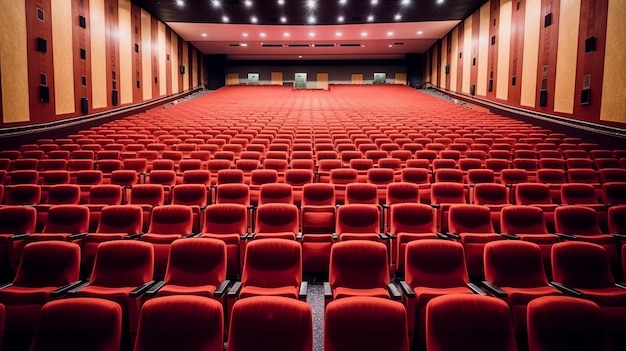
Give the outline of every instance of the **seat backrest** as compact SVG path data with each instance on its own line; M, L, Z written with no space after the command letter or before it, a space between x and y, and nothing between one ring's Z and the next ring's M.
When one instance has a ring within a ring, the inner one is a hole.
M602 186L602 191L603 203L607 205L617 205L626 204L626 181L622 182L614 182L604 183Z
M608 214L608 229L610 234L622 234L626 233L626 206L622 205L617 206L609 207ZM624 257L624 261L626 262L626 257Z
M293 204L293 193L291 185L282 183L269 183L261 185L260 189L259 198L259 205L267 204L272 203L280 203Z
M528 182L528 174L527 170L523 169L519 169L503 169L500 173L500 182L503 184L516 184Z
M505 185L501 184L493 183L479 183L474 186L474 192L473 203L480 205L500 205L509 203L509 193L508 189Z
M495 233L491 219L491 213L489 208L481 205L467 205L462 204L458 205L451 205L449 213L449 232L458 234L463 233Z
M86 206L80 205L55 205L49 209L47 219L42 232L45 233L67 233L72 234L87 233L89 226L89 210Z
M250 205L250 191L248 186L244 184L238 183L234 183L230 184L222 184L217 186L216 195L216 204L225 203L235 203L245 205L247 206Z
M243 235L247 229L247 209L245 205L239 204L221 203L223 204L214 204L206 208L204 226L202 232L205 233L228 234L234 234L232 233Z
M312 205L316 206L331 205L335 205L335 193L333 185L322 183L312 183L310 184L305 184L303 187L302 202L302 206L308 206Z
M37 325L30 349L32 351L40 351L58 349L79 350L115 351L120 349L122 326L122 308L118 303L104 299L86 298L73 298L71 299L62 299L49 302L42 307Z
M351 183L346 185L346 189L345 204L363 204L378 205L378 196L377 189L376 185L372 184L364 183Z
M41 200L41 188L39 185L31 184L19 184L6 189L7 194L6 197L6 205L38 205Z
M91 285L106 287L134 287L139 286L151 280L153 276L154 258L154 249L152 244L146 242L131 240L114 240L100 243L97 248L95 261L93 270L89 281Z
M119 233L136 234L141 232L143 221L143 213L141 207L132 205L111 205L103 208L101 212L99 225L96 231L98 233Z
M378 242L362 240L350 240L336 243L332 245L330 257L329 280L330 284L333 288L340 287L344 287L358 289L383 288L390 282L389 273L389 267L387 261L387 250L385 244Z
M48 196L46 202L48 204L78 204L80 200L81 190L79 186L74 184L58 184L56 185L52 185L48 190Z
M168 264L165 276L165 283L182 286L189 286L212 285L216 287L226 278L226 244L220 240L205 238L196 238L187 240L176 240L171 244Z
M571 241L567 242L556 243L552 247L552 261L553 277L554 281L561 283L574 288L591 288L589 289L610 287L614 285L614 279L610 267L606 250L601 246L595 244L579 241Z
M185 205L193 205L202 207L207 205L208 201L207 186L200 184L181 184L174 187L173 190L172 204Z
M219 185L223 184L236 183L244 183L244 174L242 170L238 169L222 169L217 172L217 184Z
M562 233L574 235L593 235L602 233L595 210L588 207L576 205L570 206L561 206L556 208L555 213L555 228L558 233Z
M263 349L281 351L312 351L312 332L313 328L311 307L305 302L282 297L268 296L257 296L239 300L234 304L231 316L227 351L239 351L258 350L261 344Z
M256 233L269 233L286 232L298 234L299 220L298 210L296 206L292 204L280 203L270 203L268 204L260 205L257 209L256 214L255 227Z
M590 184L574 183L564 184L561 187L561 200L562 204L566 205L585 204L598 204L594 186Z
M526 288L539 287L545 287L548 283L544 268L542 256L540 247L534 243L518 240L514 241L510 240L503 240L486 243L484 251L484 267L486 280L493 283L497 286L504 287Z
M37 216L37 212L34 207L20 206L4 206L0 208L0 233L5 234L15 234L32 233L35 231Z
M547 204L552 204L552 200L549 186L547 184L537 183L521 183L516 185L515 190L515 200L517 204L522 205Z
M380 217L378 209L376 206L361 204L350 204L339 207L337 211L337 221L336 226L337 234L340 235L344 233L372 233L377 234L380 229Z
M545 224L543 212L541 208L523 205L512 205L503 208L501 212L501 228L503 233L512 234L547 234L548 232Z
M246 259L242 271L242 276L241 281L243 286L253 286L269 288L285 287L288 286L299 287L302 281L302 250L301 246L298 242L290 240L268 238L251 241L246 247Z
M419 195L419 188L416 184L405 182L389 183L386 192L386 205L390 206L391 205L402 203L419 203L420 200Z
M465 257L463 247L461 243L457 242L432 239L424 239L409 242L406 247L405 262L405 280L412 287L420 286L434 288L443 288L465 286L469 281L468 275L465 262Z
M159 206L164 204L164 189L162 185L156 184L140 184L132 187L130 194L130 199L129 204L142 204L155 206Z
M77 244L60 241L41 241L27 244L24 248L16 276L13 282L15 286L38 287L60 287L78 280L80 257L80 249Z
M390 300L372 297L354 297L331 301L325 309L324 334L324 351L355 350L374 350L409 351L406 310L402 304Z
M565 296L545 296L533 300L527 304L527 318L529 350L536 351L547 351L559 349L570 350L578 349L606 351L611 350L605 329L601 310L597 304L588 300Z
M90 188L89 193L88 204L99 204L116 205L120 205L122 201L122 187L118 185L97 185Z
M150 218L150 225L148 231L149 233L158 234L177 234L186 235L192 233L193 221L193 212L190 207L183 205L165 205L163 206L158 206L153 209Z
M353 183L357 181L357 172L355 169L341 168L337 168L330 171L330 183L335 184L346 184Z
M426 306L426 334L427 350L432 351L459 350L465 349L470 345L480 345L481 350L517 351L509 308L506 302L493 297L465 294L451 294L433 298ZM449 334L451 325L455 326L454 337Z
M435 210L430 206L424 204L414 203L400 203L391 206L390 213L390 231L392 234L405 233L436 233L436 221Z
M463 184L458 183L446 182L442 182L440 183L433 183L431 189L431 203L435 204L450 203L466 203L465 190Z

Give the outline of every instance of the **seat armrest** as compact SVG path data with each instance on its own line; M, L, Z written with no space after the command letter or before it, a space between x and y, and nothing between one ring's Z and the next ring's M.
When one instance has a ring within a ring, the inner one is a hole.
M568 240L579 240L576 236L568 234L562 233L557 233L555 234L561 238L561 239Z
M626 290L626 283L615 283L615 286L622 289Z
M471 282L467 284L467 287L475 294L485 296L487 295L484 290L474 283L471 283Z
M196 233L190 233L182 235L181 239L182 238L192 238L196 236Z
M392 300L399 301L403 300L402 299L402 293L400 289L395 284L391 283L390 282L387 286L389 292Z
M431 204L431 207L435 209L437 209L441 208L441 205L439 204Z
M381 205L383 209L390 209L390 206L386 204L383 204Z
M460 240L461 239L460 235L453 233L445 233L444 236L445 234L448 238L456 240Z
M81 290L85 287L89 285L89 282L85 282L73 288L68 291L67 292L68 295L75 295Z
M239 294L240 291L242 287L242 283L239 281L238 281L233 284L233 285L229 290L227 293L227 297L230 298L236 298Z
M129 297L138 297L142 295L153 286L156 282L153 280L151 280L134 289L129 293Z
M308 293L308 283L307 281L303 281L300 285L298 296L299 299L302 300L306 301L306 300Z
M253 240L255 238L256 234L257 233L248 233L245 238L247 240Z
M514 234L502 233L500 233L501 236L507 239L514 240L521 240L520 237Z
M405 296L406 296L409 298L415 298L416 296L415 292L414 291L409 285L406 281L402 280L401 282L400 280L400 287L402 290Z
M301 233L300 231L296 236L296 240L298 241L302 241L303 235L302 231Z
M378 234L380 239L383 240L387 240L390 238L384 233L380 233Z
M70 240L74 240L81 239L88 235L88 233L75 233L77 234L73 234L69 235L67 239Z
M397 237L397 235L391 233L385 232L387 233L383 233L389 238L387 239L396 239Z
M449 239L451 238L449 237L443 233L438 232L436 233L435 233L438 239L450 240Z
M10 282L0 285L0 290L4 289L13 285L13 283L11 282Z
M577 297L581 297L585 294L573 288L567 286L563 284L557 282L551 281L550 283L549 281L549 285L555 288L568 295Z
M246 240L249 234L250 233L244 233L244 234L240 236L240 240Z
M611 234L613 237L619 240L621 240L626 241L626 234L616 233L615 234Z
M339 241L339 237L338 234L334 233L332 233L332 237L333 241Z
M146 295L151 297L156 295L161 288L165 285L165 281L161 280L162 281L158 281L153 285L151 286L149 290L146 291Z
M482 285L486 288L486 291L490 293L496 297L502 298L506 298L508 294L497 286L488 281L481 281Z
M12 236L9 237L10 242L11 241L24 240L31 234L27 233L22 233L20 234L16 234Z
M57 289L52 291L50 294L51 297L54 298L60 297L66 294L71 290L79 286L85 282L81 280L80 280L68 284L62 287L57 288Z
M125 236L124 239L137 239L144 235L146 233L142 232L140 233L134 234L130 234Z
M329 282L324 282L323 285L324 292L324 296L325 300L332 300L332 288Z
M216 289L214 293L214 296L217 297L222 297L226 292L226 290L230 284L230 280L226 279L228 280L224 280Z

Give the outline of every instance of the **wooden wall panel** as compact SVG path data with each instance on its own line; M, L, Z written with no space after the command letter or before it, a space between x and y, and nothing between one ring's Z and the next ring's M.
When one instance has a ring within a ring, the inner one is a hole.
M601 108L600 119L604 121L608 121L626 123L626 89L624 89L624 77L626 77L626 56L624 53L624 39L626 36L626 22L623 17L626 12L626 0L611 0L608 4L608 13L606 25L606 46L604 58L604 76L602 86L602 104Z
M471 87L474 86L474 93L476 96L476 88L478 77L479 47L480 49L480 10L475 12L472 16L471 44L471 56L469 57L470 61L470 76L469 80L470 88L471 93Z
M119 79L120 69L119 54L120 48L118 31L119 33L119 9L118 0L106 0L105 2L106 50L106 63L107 67L106 74L106 92L108 104L107 105L110 109L120 105L119 98ZM115 105L113 99L113 91L117 91L117 100Z
M172 88L172 50L172 31L170 27L166 27L165 36L165 51L166 59L165 66L166 88L166 93L168 96L172 94L173 89Z
M75 110L82 115L91 112L91 106L92 85L91 68L91 33L91 25L89 5L89 0L72 0L72 10L73 18L79 18L80 15L85 18L86 24L85 28L80 27L78 21L73 21L73 50L72 55L74 63L74 76L75 74L74 85L76 94L74 98L75 102ZM86 112L82 111L81 102L83 98L87 100L87 108ZM84 59L79 55L82 49L86 54Z
M177 50L178 60L178 64L179 66L177 70L178 72L178 80L179 92L180 92L184 91L184 87L183 80L184 75L180 72L180 66L184 66L185 64L184 60L183 59L183 41L179 36L178 39L178 46Z
M466 22L461 22L458 26L457 46L458 54L453 58L457 63L456 86L454 87L455 91L461 93L462 89L465 55L464 56L465 46L464 48L465 40L465 28Z
M497 79L496 90L496 98L502 100L508 100L509 75L509 71L511 43L511 12L512 4L511 0L501 0L500 6L500 10L497 41L499 41L497 59L497 67L498 73L496 79Z
M274 85L282 85L283 83L283 72L271 72L271 84Z
M119 46L119 74L118 83L120 95L120 104L125 105L133 102L133 91L134 87L133 70L133 57L134 47L132 39L134 35L134 28L132 24L131 5L130 0L119 0L118 5L118 24Z
M441 40L441 61L442 63L439 68L439 75L441 78L441 82L440 87L445 89L449 89L449 78L450 80L449 74L446 73L446 66L449 65L449 56L448 54L450 46L449 45L449 33Z
M541 0L524 0L524 36L521 75L520 105L527 107L535 107L536 103L536 99L538 66L539 45L541 20Z
M49 0L26 0L26 28L27 32L28 68L29 101L30 109L30 122L36 123L45 122L53 119L55 110L54 105L55 98L53 57L54 51L52 40L51 5ZM44 102L40 100L41 75L45 76L46 84L49 90L49 102ZM37 51L37 38L44 38L46 41L46 53ZM42 21L37 18L37 8L43 9L44 15L44 20Z
M450 61L450 90L456 92L457 92L458 71L459 59L459 44L458 37L459 29L457 26L450 34L451 38Z
M351 76L351 84L355 85L359 85L363 84L363 74L357 73L353 73Z
M226 79L226 85L238 85L239 83L239 74L237 73L228 73Z
M172 32L171 35L171 74L170 72L171 77L172 93L176 93L180 92L179 75L180 77L179 68L179 52L178 48L179 46L179 42L178 37L176 33Z
M160 80L159 59L160 53L158 39L158 20L154 17L150 16L150 56L152 79L152 98L155 99L160 96Z
M187 42L183 42L182 45L182 63L185 67L185 73L182 77L182 85L183 91L186 91L190 89L190 81L189 77L190 73L189 54L188 46Z
M580 10L581 0L568 0L561 3L559 17L566 20L559 21L558 34L558 41L555 82L554 99L554 112L573 113L576 78L577 57L578 45L578 31L572 28L579 28L580 18Z
M53 1L51 10L50 19L52 23L52 44L55 49L53 53L55 101L55 115L73 114L76 111L74 101L74 63L72 59L67 59L67 53L74 53L72 39L72 25L73 21L72 12L72 3L68 1Z
M407 77L405 72L396 72L394 78L394 84L401 85L406 85L407 83Z
M510 37L511 37L510 48L508 82L508 103L519 107L521 96L522 76L521 71L524 46L525 12L525 4L526 0L516 0L512 2L511 24Z
M488 70L487 95L488 99L495 99L496 96L498 69L498 46L499 48L498 28L500 21L500 0L491 0L490 3L489 29Z
M90 0L90 18L91 27L90 36L91 50L86 54L90 57L91 67L91 84L92 88L91 101L91 106L95 111L107 107L107 73L110 69L107 69L106 41L105 4L104 0Z
M165 23L157 21L157 35L158 47L157 45L158 54L159 80L159 95L164 97L167 93L167 68L166 64L167 62L166 37Z
M151 15L145 10L141 9L141 41L140 45L141 57L142 77L141 82L143 94L142 95L142 101L150 100L153 96L152 88L153 88L152 54L151 39Z
M480 7L480 19L478 59L477 88L477 96L486 96L487 94L489 72L490 52L490 15L491 7L489 1Z
M432 66L432 51L433 53L432 47L425 55L424 77L424 81L432 84L431 74Z
M470 81L472 57L472 43L473 21L473 17L471 16L465 20L464 25L463 41L462 74L462 82L460 91L463 93L468 94L470 93Z
M134 4L131 4L131 25L133 31L131 35L132 41L132 55L133 87L133 103L139 103L143 101L143 61L142 54L143 50L142 46L143 42L142 31L143 30L142 23L142 13L141 8Z
M328 80L329 76L328 73L317 73L316 78L316 85L317 89L321 89L328 90L329 86Z

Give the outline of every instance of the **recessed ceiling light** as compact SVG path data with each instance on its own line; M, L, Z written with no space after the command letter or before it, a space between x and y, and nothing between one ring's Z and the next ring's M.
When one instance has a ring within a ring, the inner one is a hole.
M223 22L229 22L229 18L227 16L223 16L222 19Z
M419 31L418 30L417 35L422 35L423 33L423 31Z
M306 6L310 9L314 9L315 8L317 4L315 0L307 0Z
M378 0L371 0L371 4L373 5L377 5L378 4Z
M339 4L341 5L345 5L347 2L347 0L339 0Z
M335 35L338 36L342 36L342 32L336 32Z
M201 33L202 37L206 37L207 35L207 33L202 33L202 35Z
M364 37L368 35L367 32L362 32L361 35L362 36Z
M391 36L395 33L391 31L390 31L388 33L387 31L387 36Z
M290 35L290 33L284 33L283 36L285 37L289 37Z
M258 21L257 17L256 16L252 16L251 18L251 22L253 23L257 23Z
M338 22L343 22L344 20L344 16L338 16Z
M244 4L245 4L246 7L251 7L252 5L252 1L250 0L245 0Z
M311 24L315 23L316 21L316 20L315 16L311 15L310 15L307 20L308 23Z
M297 57L300 59L303 57L300 55Z
M315 37L315 33L311 32L310 34L309 32L309 37Z
M248 37L248 33L244 33L242 34L244 37Z
M281 23L285 23L287 22L287 18L284 16L283 15L280 19Z
M280 5L284 5L285 1L283 0L278 0L278 4Z
M364 44L360 46L364 48L366 46Z
M220 0L212 0L211 2L213 7L220 7L221 5L221 4Z
M437 0L436 2L437 4L441 4L445 1L443 0Z
M266 37L266 33L260 33L260 37Z
M180 0L177 0L176 2L178 6L184 6L184 1Z
M400 20L402 16L400 15L402 14L396 14L394 17L394 18L396 21Z
M410 0L402 0L401 4L404 5L408 5L410 4Z
M394 45L390 44L387 46L391 47Z
M368 22L372 22L374 20L374 16L373 15L369 15L367 18Z
M246 43L241 43L240 46L245 47L247 47L248 44Z

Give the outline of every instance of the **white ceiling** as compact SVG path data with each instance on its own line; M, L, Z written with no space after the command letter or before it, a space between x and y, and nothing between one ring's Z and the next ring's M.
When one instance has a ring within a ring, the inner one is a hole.
M289 26L281 25L227 24L176 22L167 22L169 26L185 40L191 43L204 54L226 54L229 60L266 60L281 59L285 60L302 59L306 60L335 59L403 59L407 53L423 53L458 24L460 20L449 20L447 21L384 23L340 25ZM262 44L282 44L282 47L263 47ZM289 44L308 44L308 47L288 47ZM361 44L356 47L340 47L339 44ZM314 44L333 44L333 47L315 47ZM237 43L241 46L230 46Z

